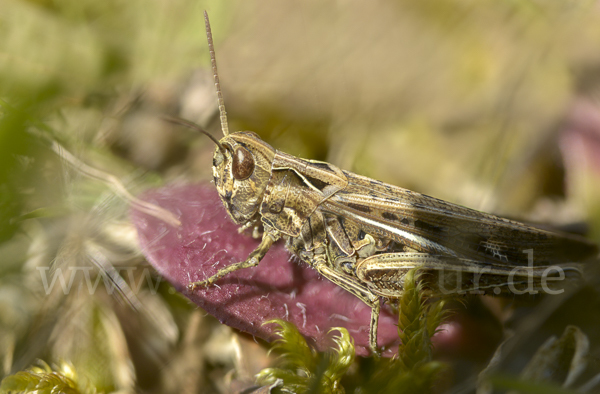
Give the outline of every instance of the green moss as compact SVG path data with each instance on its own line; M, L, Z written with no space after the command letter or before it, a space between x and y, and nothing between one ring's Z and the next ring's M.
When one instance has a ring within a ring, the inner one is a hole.
M264 369L257 376L258 383L264 385L276 384L279 378L282 391L289 392L308 392L337 393L354 390L361 388L370 392L380 391L406 393L425 393L430 391L443 367L442 363L432 360L431 347L431 338L447 315L443 301L426 304L416 269L411 271L405 276L404 293L399 302L400 310L398 330L401 341L397 357L392 360L376 359L373 369L376 373L364 380L348 384L348 388L342 385L344 377L354 360L354 347L352 338L344 328L332 328L340 332L339 336L334 337L335 346L325 353L320 353L309 347L305 340L292 323L281 320L272 320L265 324L274 323L280 325L276 332L279 338L275 341L271 350L279 354L276 367Z

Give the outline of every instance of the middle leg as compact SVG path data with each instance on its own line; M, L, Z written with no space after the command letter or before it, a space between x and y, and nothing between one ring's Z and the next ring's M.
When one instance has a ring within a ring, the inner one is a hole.
M311 264L322 276L354 295L370 307L371 307L371 316L369 336L369 347L374 354L378 356L377 339L377 334L380 309L380 297L371 292L370 290L356 279L342 272L338 272L326 264L326 256L322 255L316 257Z

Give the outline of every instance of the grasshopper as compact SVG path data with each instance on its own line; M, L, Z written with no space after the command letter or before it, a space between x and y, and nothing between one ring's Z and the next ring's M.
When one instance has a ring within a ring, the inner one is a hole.
M288 250L329 280L357 297L372 308L368 346L377 354L377 330L381 301L392 301L402 296L404 275L411 269L418 268L426 291L433 296L471 292L501 294L524 293L515 286L529 285L528 290L534 293L542 289L550 291L545 280L555 281L581 276L580 263L598 254L596 245L579 236L543 230L518 222L471 209L375 180L343 170L329 163L298 158L275 149L262 140L256 133L245 131L230 133L217 71L212 35L208 16L205 11L206 31L218 102L223 139L218 140L194 124L178 118L169 120L200 130L211 138L216 145L212 168L214 183L230 217L243 229L253 229L257 238L262 227L262 241L246 260L226 267L207 279L189 284L189 292L198 287L208 287L233 271L257 266L275 241L284 239Z

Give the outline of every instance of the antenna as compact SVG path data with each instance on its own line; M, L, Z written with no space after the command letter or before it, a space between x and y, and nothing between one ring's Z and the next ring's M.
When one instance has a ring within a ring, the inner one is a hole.
M225 155L226 151L224 147L219 141L219 140L203 129L198 125L190 121L181 118L170 116L162 116L163 120L175 124L181 125L200 132L204 134L210 138L218 147L222 154Z
M217 92L218 104L222 132L224 136L228 136L229 134L227 118L224 102L218 76L214 47L211 29L209 20L208 15L206 11L204 11L205 24L211 62L212 67L215 86Z

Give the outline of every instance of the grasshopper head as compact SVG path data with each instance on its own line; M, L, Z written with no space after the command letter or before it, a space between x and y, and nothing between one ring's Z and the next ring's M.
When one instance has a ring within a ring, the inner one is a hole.
M213 175L216 188L231 218L238 224L244 224L254 218L258 211L271 173L271 165L276 151L269 145L260 139L258 135L252 132L235 132L227 135L219 141L221 146L216 148L213 158Z

